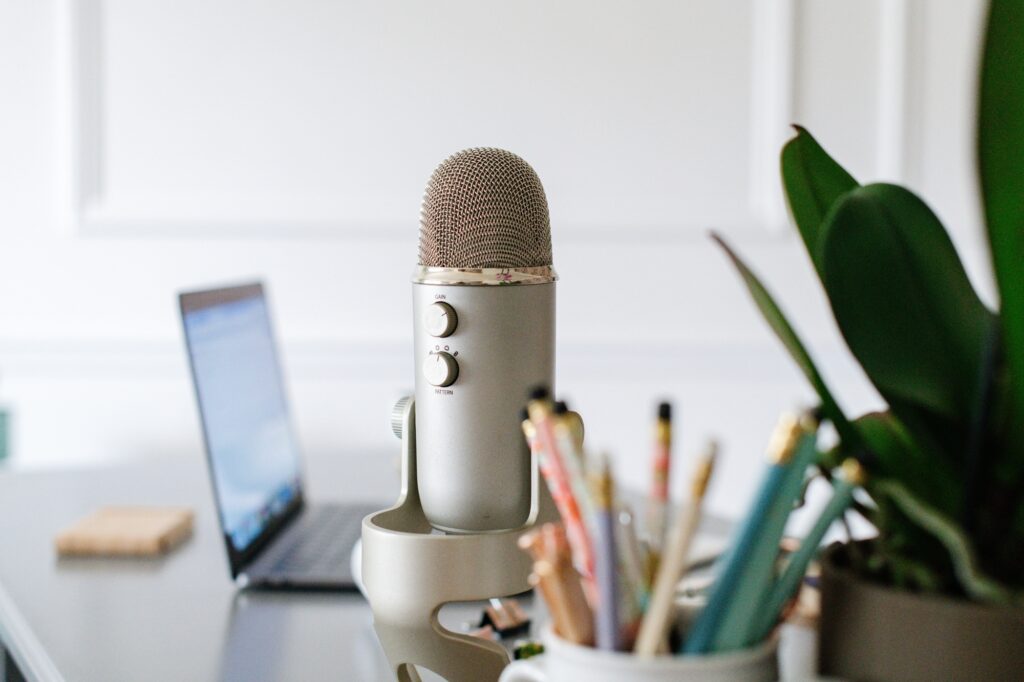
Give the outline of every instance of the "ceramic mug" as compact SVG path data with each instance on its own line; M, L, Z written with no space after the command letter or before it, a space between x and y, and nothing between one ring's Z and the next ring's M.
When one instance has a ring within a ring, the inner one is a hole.
M536 657L511 663L502 673L499 682L624 682L677 682L682 679L691 682L773 682L778 679L777 638L773 637L753 648L732 652L699 656L668 656L641 657L623 652L611 652L573 644L555 635L550 628L546 628L542 637L546 653Z

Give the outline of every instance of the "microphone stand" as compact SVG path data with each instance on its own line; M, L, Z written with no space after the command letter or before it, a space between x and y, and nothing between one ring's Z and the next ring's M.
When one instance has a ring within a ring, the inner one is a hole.
M398 682L421 682L415 666L422 666L452 682L496 682L510 658L502 644L444 629L437 617L444 603L482 600L513 595L530 589L531 558L517 546L519 537L534 526L559 518L546 486L541 480L536 460L532 460L532 489L530 515L522 528L489 533L445 534L434 529L423 514L417 486L416 457L415 408L411 396L396 403L393 425L402 442L401 490L395 506L365 517L362 527L362 578L374 618L374 628Z

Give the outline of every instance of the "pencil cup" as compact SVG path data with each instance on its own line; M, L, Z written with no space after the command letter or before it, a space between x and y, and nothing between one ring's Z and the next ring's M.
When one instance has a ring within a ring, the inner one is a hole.
M559 638L548 627L543 634L545 654L530 659L514 662L504 670L498 682L621 682L625 680L632 682L745 682L773 682L778 679L777 652L777 639L773 637L753 648L719 654L696 656L681 656L661 655L653 657L642 657L625 652L614 652L577 645Z

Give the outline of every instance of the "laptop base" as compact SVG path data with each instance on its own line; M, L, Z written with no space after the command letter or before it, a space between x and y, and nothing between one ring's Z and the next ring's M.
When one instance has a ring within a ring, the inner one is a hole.
M239 575L238 584L248 589L320 591L354 591L358 589L351 571L351 552L360 535L363 518L377 509L375 505L329 504L312 504L306 506Z

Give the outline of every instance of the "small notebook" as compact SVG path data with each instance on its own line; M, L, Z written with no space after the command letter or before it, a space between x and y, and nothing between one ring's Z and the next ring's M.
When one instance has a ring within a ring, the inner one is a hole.
M165 553L180 543L190 535L193 522L193 512L186 508L148 507L105 507L80 520L57 535L54 542L59 556L156 556Z

